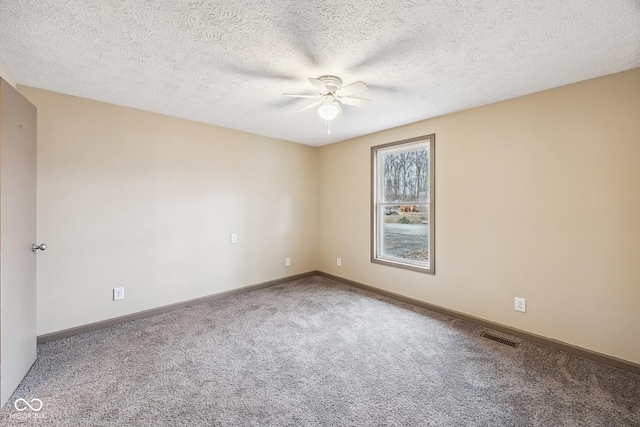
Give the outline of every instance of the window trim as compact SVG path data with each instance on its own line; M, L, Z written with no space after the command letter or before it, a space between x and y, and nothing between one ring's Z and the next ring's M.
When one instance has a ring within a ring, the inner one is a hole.
M370 231L371 237L371 262L384 265L435 275L435 191L435 133L388 143L371 147L371 227ZM378 258L377 255L377 235L379 227L377 211L378 207L378 184L377 157L378 151L401 145L406 145L419 142L428 142L429 150L429 263L429 267L424 267L404 262Z

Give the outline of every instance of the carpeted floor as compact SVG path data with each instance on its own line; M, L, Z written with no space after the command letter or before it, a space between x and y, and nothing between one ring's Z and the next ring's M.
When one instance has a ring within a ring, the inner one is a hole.
M526 341L516 349L480 337L481 327L381 297L322 277L316 276L40 345L37 362L0 414L1 425L120 426L525 426L640 426L640 376L596 363ZM17 411L13 405L18 398L42 400L41 411Z

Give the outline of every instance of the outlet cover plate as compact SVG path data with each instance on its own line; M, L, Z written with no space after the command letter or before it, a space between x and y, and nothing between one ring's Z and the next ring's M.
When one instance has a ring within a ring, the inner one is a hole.
M113 288L113 301L122 300L125 298L124 293L124 287Z
M515 297L515 310L521 312L526 312L526 299L517 297Z

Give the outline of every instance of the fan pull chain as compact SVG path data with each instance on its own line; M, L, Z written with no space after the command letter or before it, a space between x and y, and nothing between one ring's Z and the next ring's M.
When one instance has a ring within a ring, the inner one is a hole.
M328 134L331 134L330 125L330 121L326 121L328 132Z

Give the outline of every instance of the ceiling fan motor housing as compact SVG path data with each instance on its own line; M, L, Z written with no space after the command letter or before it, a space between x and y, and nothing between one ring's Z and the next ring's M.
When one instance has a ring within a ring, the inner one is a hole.
M322 81L326 87L329 92L334 92L339 89L342 85L342 80L338 77L336 76L326 75L318 78L318 80Z

